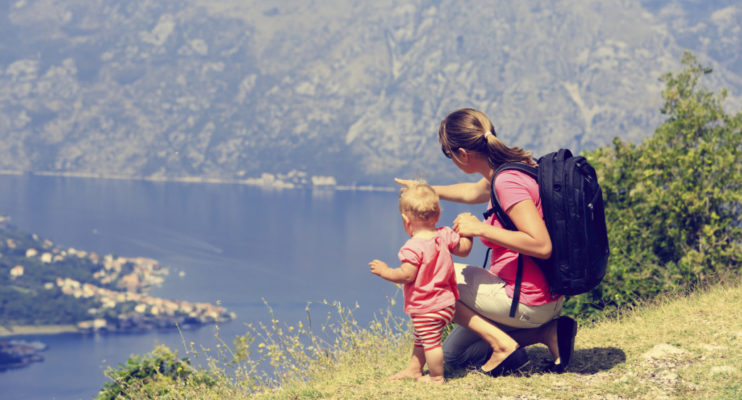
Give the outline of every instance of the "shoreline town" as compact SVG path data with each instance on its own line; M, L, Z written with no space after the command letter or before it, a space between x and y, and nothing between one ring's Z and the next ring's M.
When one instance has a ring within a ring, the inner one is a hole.
M87 309L90 318L71 324L10 325L0 326L0 370L23 367L31 363L43 361L42 353L47 346L39 341L29 342L12 337L26 335L73 333L86 334L98 332L115 333L141 332L156 329L178 328L183 329L209 324L233 320L237 316L221 306L207 303L165 299L147 295L150 287L162 285L169 269L160 266L156 260L142 257L130 258L107 255L102 258L94 252L89 253L71 248L65 250L55 247L48 241L40 241L33 235L40 249L32 248L21 249L18 241L7 237L4 244L8 249L20 251L25 261L9 269L10 281L20 280L35 265L51 265L64 262L69 258L85 259L100 268L91 274L95 284L59 276L50 269L49 280L43 284L43 290L59 290L62 295L90 301L97 306Z

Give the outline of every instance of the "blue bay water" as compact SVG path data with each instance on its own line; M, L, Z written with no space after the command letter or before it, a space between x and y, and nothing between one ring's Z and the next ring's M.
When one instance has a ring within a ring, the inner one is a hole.
M354 309L354 317L362 324L367 324L377 312L388 308L388 297L396 297L395 313L402 315L401 294L396 286L369 273L368 262L376 257L396 267L398 250L407 238L401 226L396 191L350 191L278 190L231 184L202 184L73 178L40 176L0 176L0 214L9 217L12 225L50 240L58 246L129 257L152 257L171 270L163 285L150 291L153 296L192 301L220 303L237 314L236 320L218 326L219 336L226 342L247 331L245 324L270 320L264 301L270 305L278 319L292 324L307 317L305 309L309 301L313 321L321 320L332 310L321 301L337 301ZM108 379L102 374L106 368L125 362L130 355L150 352L159 343L185 354L184 343L195 342L197 346L213 347L217 342L215 325L207 325L188 331L166 330L135 334L68 334L21 337L28 340L41 340L49 345L44 361L25 368L0 373L1 399L91 399ZM479 212L479 207L444 203L441 224L449 224L460 211ZM480 264L483 256L482 246L475 245L475 251L464 261Z

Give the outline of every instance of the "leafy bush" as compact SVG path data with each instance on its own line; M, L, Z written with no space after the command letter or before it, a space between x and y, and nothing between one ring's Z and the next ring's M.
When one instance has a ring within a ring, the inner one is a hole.
M699 86L699 79L712 71L699 64L691 53L685 53L682 60L683 69L679 74L667 73L661 79L666 85L663 95L665 103L661 111L668 118L650 138L637 146L615 138L612 145L585 155L598 172L605 199L611 255L605 281L594 292L578 296L568 304L568 312L589 315L596 310L634 304L638 300L650 298L662 292L688 290L700 283L712 282L740 272L742 255L741 199L742 194L742 113L728 115L721 106L727 92L723 91L716 95Z
M129 358L125 364L119 364L117 369L109 368L106 372L106 376L112 380L106 383L96 397L96 400L128 399L127 391L132 387L140 391L144 386L151 395L162 395L167 393L176 381L183 381L188 380L191 384L213 386L216 382L215 378L201 370L194 369L187 358L178 358L177 353L162 345L156 347L153 352L145 355L135 355Z

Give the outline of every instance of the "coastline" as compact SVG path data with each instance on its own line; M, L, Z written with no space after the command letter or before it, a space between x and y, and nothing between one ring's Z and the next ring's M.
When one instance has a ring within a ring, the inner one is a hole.
M0 326L0 337L9 337L27 335L52 335L66 333L79 333L81 332L75 325L69 324L64 325L13 325L8 327L4 326Z
M305 189L339 191L379 191L383 192L396 191L397 187L389 186L359 185L322 184L286 182L280 177L276 178L268 173L269 177L240 179L212 178L195 176L183 177L153 177L118 175L107 175L95 173L83 172L34 171L10 170L0 169L0 175L21 176L25 175L50 176L90 179L117 180L160 182L195 183L218 184L237 184L272 189Z

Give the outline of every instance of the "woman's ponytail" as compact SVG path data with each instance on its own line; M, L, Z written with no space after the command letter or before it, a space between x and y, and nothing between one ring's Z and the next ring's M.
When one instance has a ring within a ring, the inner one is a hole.
M502 164L508 162L521 162L533 164L530 153L519 147L510 147L504 144L497 136L493 125L487 116L480 111L465 107L450 114L441 122L439 129L439 140L441 144L443 153L450 158L455 157L456 150L461 148L486 155L491 168L495 169Z

